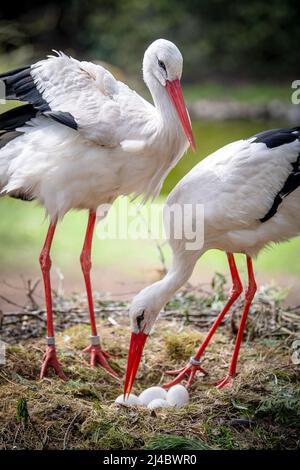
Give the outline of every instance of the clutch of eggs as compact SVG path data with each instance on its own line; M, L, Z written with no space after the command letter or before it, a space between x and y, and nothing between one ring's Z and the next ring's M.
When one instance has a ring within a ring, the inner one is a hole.
M152 410L159 408L175 407L179 408L187 404L189 400L189 395L187 389L182 385L179 384L172 387L167 391L161 387L157 386L150 387L142 392L138 398L135 394L130 394L125 400L123 395L120 395L115 401L115 403L125 406L129 407L134 406L141 406L146 407Z

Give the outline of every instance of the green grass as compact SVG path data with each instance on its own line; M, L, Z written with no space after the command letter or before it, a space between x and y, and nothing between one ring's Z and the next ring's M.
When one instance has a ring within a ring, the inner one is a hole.
M225 426L210 426L210 424L206 423L205 422L204 426L207 432L208 436L209 439L212 444L217 447L226 450L233 450L234 448L234 444L232 434L230 429L229 429Z
M211 448L204 442L200 440L188 438L183 436L169 435L158 434L151 437L148 441L144 447L144 449L149 450L207 450Z
M256 416L262 418L267 416L272 419L275 423L284 424L289 424L298 428L300 428L300 390L291 393L284 390L275 397L272 396L262 401L257 410L256 411Z
M39 268L38 257L47 228L43 210L30 203L5 198L0 200L0 262L1 270L22 272L23 270L36 272ZM138 276L141 269L150 269L161 268L157 253L157 248L155 242L151 240L102 240L95 236L93 248L93 266L114 266L122 271ZM54 266L59 266L63 272L73 271L79 262L79 255L83 241L87 216L85 212L74 212L66 215L64 221L59 225L53 245L52 256ZM259 272L269 273L271 280L273 274L288 274L300 276L300 264L296 262L295 253L300 253L300 238L295 238L289 242L283 243L261 253L255 264L255 269ZM201 272L228 271L226 256L221 252L213 250L204 255L198 262L196 270ZM171 258L169 246L165 245L163 249L168 264ZM237 259L242 271L245 271L244 257L240 254ZM124 219L119 222L124 225L128 221ZM80 275L79 263L78 265L78 275Z
M38 263L38 257L47 229L47 222L45 218L43 209L36 207L34 203L29 203L3 197L0 201L0 264L2 269L12 270L17 268L18 270L25 269L39 268ZM96 229L96 235L94 239L93 254L93 261L95 265L115 265L121 268L125 268L128 273L136 267L151 262L151 256L156 263L156 250L154 242L139 240L102 240L97 237L98 229ZM59 224L53 244L52 254L53 264L64 270L71 270L79 256L83 242L88 213L84 211L78 212L74 211L66 216L61 224ZM121 219L120 224L125 226L126 221ZM113 219L113 213L109 216ZM126 215L121 213L122 217Z

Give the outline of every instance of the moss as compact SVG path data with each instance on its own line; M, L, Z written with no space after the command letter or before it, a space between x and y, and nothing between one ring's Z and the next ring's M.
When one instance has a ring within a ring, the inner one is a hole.
M194 354L196 349L197 345L200 345L202 339L202 335L194 331L187 327L187 330L179 334L175 332L170 333L168 332L164 337L164 343L167 357L168 357L172 360L182 361L184 360L188 360L190 356Z

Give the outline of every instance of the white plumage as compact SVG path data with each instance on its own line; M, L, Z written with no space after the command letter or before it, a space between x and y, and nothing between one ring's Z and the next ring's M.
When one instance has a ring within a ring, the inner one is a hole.
M175 372L179 377L165 386L170 387L189 375L188 386L190 385L197 370L205 373L200 364L200 359L216 329L232 305L241 294L243 289L234 258L234 253L243 253L247 256L248 286L245 292L245 305L232 359L227 377L218 384L220 388L236 375L236 363L248 313L256 288L251 258L256 256L262 248L269 244L283 241L300 234L300 127L289 129L277 129L263 132L251 138L234 142L218 150L196 165L177 185L168 197L165 214L169 214L167 208L179 207L183 210L176 213L188 215L182 219L183 229L183 237L179 238L175 236L174 223L169 227L169 217L165 217L165 224L173 254L173 262L169 271L163 279L142 290L134 299L130 309L132 336L129 356L134 355L140 358L147 337L161 309L177 290L188 280L198 259L209 249L220 249L227 253L233 285L229 299L194 358L183 368ZM139 358L132 363L130 357L125 386L125 393L130 392L138 366ZM204 224L203 247L191 250L190 239L184 235L202 230ZM197 204L204 206L204 221L197 220L195 208ZM192 211L184 211L188 207L193 207Z
M299 189L289 195L281 203L275 216L263 223L260 221L269 211L276 196L284 185L292 171L292 163L297 162L300 152L299 137L293 141L270 149L262 142L255 143L255 138L234 142L220 149L206 158L192 169L178 184L168 197L167 204L204 204L204 245L201 252L211 249L216 249L255 256L267 243L283 241L300 233ZM186 240L175 240L171 239L170 242L176 254L182 250ZM300 131L295 131L298 137Z
M42 106L35 106L36 101L42 99L47 108L16 129L22 134L8 143L0 150L0 185L3 194L13 194L24 193L38 200L52 217L61 217L71 208L96 209L99 204L110 202L118 196L133 193L145 193L145 197L158 194L165 176L188 148L188 141L174 106L166 89L166 83L181 79L182 57L175 45L166 40L157 40L146 51L144 59L144 79L152 94L155 106L149 103L123 83L115 79L112 74L103 67L89 62L81 62L62 53L34 64L30 70L34 92L33 107L39 110ZM165 65L167 71L160 70L158 59ZM21 77L19 88L29 79Z
M50 217L50 225L40 259L44 281L47 316L47 347L40 375L42 379L50 365L58 376L65 378L56 356L52 310L50 275L51 261L49 254L58 219L72 208L89 210L89 219L83 248L80 259L86 286L91 325L91 344L83 351L90 354L92 367L99 364L112 374L116 375L107 362L108 354L102 350L95 320L90 277L92 237L95 225L97 206L110 203L119 196L134 193L138 195L144 193L144 200L159 193L164 178L190 145L195 146L190 123L182 95L180 83L183 60L180 52L173 43L160 39L151 44L145 52L143 64L143 77L153 97L154 106L146 101L123 83L115 79L112 74L103 67L89 62L80 62L61 53L32 65L0 75L6 87L6 98L29 103L0 115L0 196L8 195L30 200L34 199L44 206Z

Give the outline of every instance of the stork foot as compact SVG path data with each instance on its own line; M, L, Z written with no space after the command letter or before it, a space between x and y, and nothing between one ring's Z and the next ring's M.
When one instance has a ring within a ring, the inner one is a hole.
M219 381L215 383L215 385L218 389L222 389L224 386L232 384L232 383L234 379L234 375L229 374Z
M94 345L92 344L83 350L84 353L86 353L90 354L90 363L91 367L95 367L98 365L105 369L108 373L114 377L118 378L118 375L111 367L107 361L110 357L108 353L103 350L102 350L100 345Z
M200 362L197 360L193 358L191 358L189 363L187 365L180 369L172 371L165 372L169 375L177 375L177 377L173 380L162 386L165 388L169 388L179 383L186 377L188 377L186 388L189 388L192 384L195 376L197 372L200 372L205 375L209 374L200 366Z
M55 345L48 345L45 353L43 359L43 361L40 373L40 379L44 378L49 367L52 367L58 377L65 381L68 380L61 368L61 366L57 358L56 353Z

